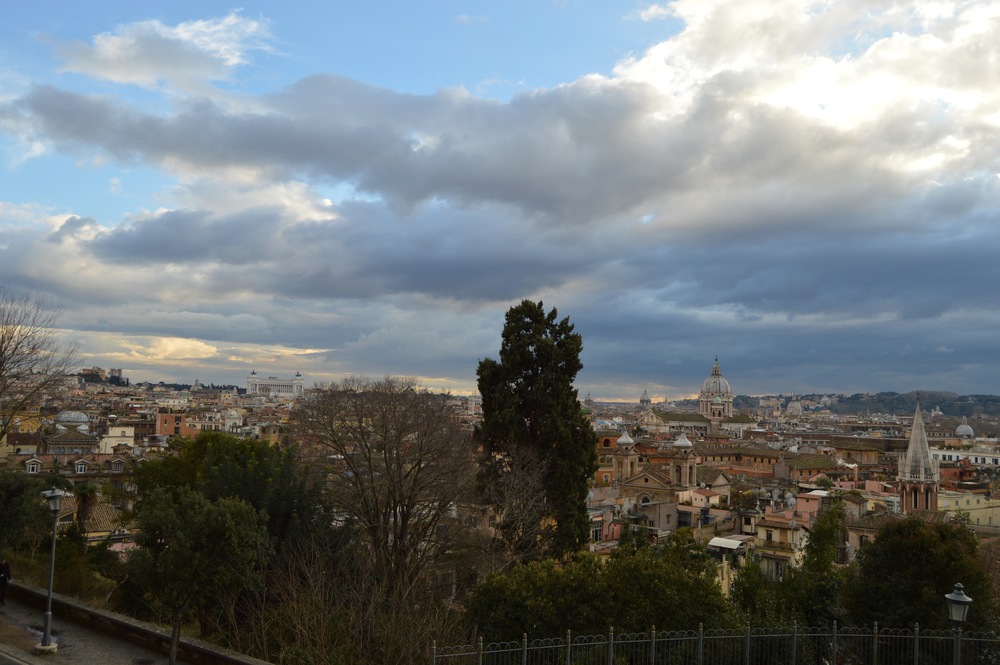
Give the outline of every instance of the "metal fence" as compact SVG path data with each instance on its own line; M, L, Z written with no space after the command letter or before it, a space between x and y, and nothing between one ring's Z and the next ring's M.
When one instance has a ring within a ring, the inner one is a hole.
M659 632L653 627L649 632L616 634L613 629L604 635L573 636L569 631L561 638L528 640L526 634L520 642L484 643L481 638L477 644L443 647L432 646L431 665L1000 665L1000 634L967 632L955 630L887 629L875 625L870 628L839 627L835 623L828 627L786 627L704 630Z

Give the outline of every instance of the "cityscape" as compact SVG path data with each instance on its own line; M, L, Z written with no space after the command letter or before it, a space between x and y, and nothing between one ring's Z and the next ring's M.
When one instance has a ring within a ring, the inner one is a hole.
M557 663L745 665L967 665L1000 662L1000 302L1000 225L1000 5L994 0L874 3L863 0L508 0L502 3L287 3L178 0L156 6L112 0L100 3L0 3L0 663L499 665Z
M796 616L803 621L830 619L852 605L850 580L873 561L877 545L907 526L968 538L966 587L980 603L974 626L992 628L996 582L1000 573L1000 417L992 413L996 397L932 392L924 394L738 395L716 357L695 399L655 403L645 391L633 402L598 402L572 388L582 337L536 302L525 301L508 312L499 361L482 360L478 370L483 394L455 395L430 391L409 379L353 377L334 384L312 384L299 372L280 377L249 370L242 385L133 383L123 369L91 366L66 375L35 371L69 361L49 328L3 327L11 349L3 365L30 368L7 383L0 461L7 493L23 481L46 484L63 499L53 511L53 534L77 540L82 551L106 551L113 558L102 576L119 569L138 574L136 592L158 603L154 577L147 587L133 562L155 554L155 506L181 511L190 490L174 476L191 463L206 465L189 482L210 493L204 479L227 472L234 491L262 469L285 461L296 493L314 487L334 511L326 528L347 529L358 519L358 546L371 552L372 593L389 593L405 580L408 598L468 606L466 620L499 642L489 648L501 658L513 628L490 599L496 581L562 559L566 581L576 579L582 551L608 571L647 552L686 552L702 563L678 564L721 604L706 602L694 617L724 624L729 613L745 611L750 578L775 588L803 584L803 573L821 565L842 581L837 596ZM545 423L553 413L564 413L542 441L576 434L534 456L530 448L509 448L503 391L531 391L534 380L546 386L542 410L518 399L514 418ZM574 479L587 493L581 504L555 493L547 478L551 468L578 458ZM316 509L278 504L269 510L291 510L268 538L279 549L297 538L287 529ZM562 621L578 629L589 624L563 611L515 620L516 630ZM3 320L23 319L40 301L8 296ZM179 645L187 600L173 610L172 662ZM980 655L994 647L994 637L970 637L964 648ZM239 631L225 620L209 630L228 646ZM470 647L445 646L432 660L471 655ZM404 660L425 658L427 644L406 643ZM454 626L450 638L437 623L423 639L461 640ZM182 519L197 521L221 504L205 503ZM787 620L788 616L750 611L751 620ZM904 413L870 410L888 402L907 407ZM216 562L238 557L230 548L212 555ZM378 496L387 506L369 513L369 499ZM10 546L22 538L9 531L0 538ZM179 561L197 566L197 549ZM515 378L525 362L533 379ZM380 642L358 644L359 657ZM414 502L409 509L399 493L410 491ZM543 328L525 323L545 314ZM565 428L578 417L583 429ZM180 585L189 593L195 578Z

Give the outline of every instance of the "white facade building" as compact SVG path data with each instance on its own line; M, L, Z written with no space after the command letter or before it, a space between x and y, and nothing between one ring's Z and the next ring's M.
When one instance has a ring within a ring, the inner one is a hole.
M267 395L279 397L300 397L304 391L304 381L300 373L296 372L295 377L291 379L286 379L270 376L265 378L257 375L253 370L247 379L247 394L252 395Z
M932 458L941 462L959 462L967 459L973 467L982 468L1000 468L1000 449L993 447L979 447L961 450L940 448L934 447L929 450Z

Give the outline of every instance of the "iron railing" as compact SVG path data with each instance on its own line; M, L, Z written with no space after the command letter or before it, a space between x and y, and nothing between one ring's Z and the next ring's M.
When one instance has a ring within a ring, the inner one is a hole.
M648 632L616 634L613 629L603 635L573 636L569 630L563 637L529 640L525 634L521 641L486 643L480 638L477 644L442 647L432 644L431 665L1000 665L1000 634L968 632L957 630L921 630L917 624L911 629L888 629L878 627L840 627L834 622L830 627L748 627L744 629L703 629L688 631L657 631L653 626Z

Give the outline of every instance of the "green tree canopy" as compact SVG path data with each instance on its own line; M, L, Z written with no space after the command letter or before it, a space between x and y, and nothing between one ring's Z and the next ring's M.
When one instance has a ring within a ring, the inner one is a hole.
M40 493L46 489L39 480L20 471L2 471L0 475L0 505L4 508L0 520L0 549L16 549L22 547L35 547L45 539L51 527L52 518Z
M699 622L714 628L731 624L729 607L714 576L694 573L675 559L654 548L644 548L617 555L602 564L590 555L579 556L562 567L548 560L517 566L507 573L492 576L476 587L467 602L468 614L476 629L489 640L516 640L525 633L536 638L561 636L568 629L577 634L602 634L612 627L621 632L645 631L655 624L657 629L680 630L697 628Z
M293 447L273 445L265 441L236 437L223 432L204 431L194 439L176 438L171 441L172 454L139 466L136 476L139 496L143 496L155 489L187 487L201 493L210 501L226 498L238 498L251 506L259 513L266 516L268 531L276 545L284 545L297 529L313 530L330 523L331 519L318 478L297 462L297 450Z
M903 628L919 623L922 628L949 628L949 623L945 595L952 592L956 583L963 583L966 594L975 599L965 626L970 629L995 629L997 625L997 602L986 571L977 556L978 540L974 534L960 525L945 523L928 523L914 516L891 521L881 528L876 538L861 549L845 587L844 601L852 619L858 624L869 624L877 620L880 625Z
M475 432L487 455L506 454L517 448L529 450L545 468L544 489L548 505L556 524L552 550L557 554L573 552L586 543L589 533L586 500L589 479L596 469L596 436L583 412L573 382L581 368L582 339L567 318L559 319L555 308L546 313L542 302L525 301L507 311L498 360L483 359L477 368L478 386L483 402L483 421ZM489 484L493 479L486 477L484 483Z
M659 556L666 558L676 565L694 575L712 577L716 576L717 564L708 552L705 546L698 542L695 538L694 530L689 527L681 527L670 533L665 543L656 548Z
M238 499L222 499L212 503L201 494L186 487L171 490L155 489L142 501L137 514L138 534L136 538L137 549L129 557L129 568L137 585L145 590L149 600L169 616L173 626L170 656L171 664L175 663L181 625L187 611L196 607L221 604L224 598L236 596L241 590L263 584L260 575L269 547L266 531L252 507Z

